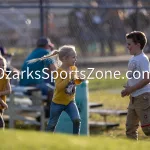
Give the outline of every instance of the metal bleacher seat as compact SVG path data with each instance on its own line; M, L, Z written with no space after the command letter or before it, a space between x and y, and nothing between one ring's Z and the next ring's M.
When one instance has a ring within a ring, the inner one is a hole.
M45 118L44 107L42 101L42 95L40 90L34 87L13 86L12 86L12 92L7 100L8 102L9 109L5 111L4 115L4 119L8 119L9 123L9 128L14 128L15 126L15 122L16 120L20 120L24 122L24 123L37 125L40 126L40 129L43 130L45 129ZM40 122L36 120L36 117L39 116L40 114ZM28 93L29 91L30 95L24 94L27 93Z
M95 128L99 127L103 128L101 127L108 129L114 127L118 127L119 125L119 123L114 123L106 122L102 122L90 121L89 124L90 128Z
M103 122L97 121L99 122L93 121L91 121L89 122L90 128L105 127L107 129L114 127L120 126L119 125L119 123L108 122L107 120L107 116L113 115L116 116L122 116L127 115L127 111L125 110L116 110L102 109L90 109L90 114L95 113L95 114L99 114L99 115L103 116L104 120Z
M90 113L96 113L104 117L104 121L107 122L107 116L109 115L122 116L127 115L127 111L125 110L116 110L102 109L90 109Z

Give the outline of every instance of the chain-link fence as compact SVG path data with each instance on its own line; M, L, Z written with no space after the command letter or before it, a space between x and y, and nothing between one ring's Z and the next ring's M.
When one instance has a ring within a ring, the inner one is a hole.
M62 45L67 44L74 44L80 56L98 56L119 55L126 54L125 43L125 34L133 30L140 30L146 33L148 39L148 43L145 49L146 53L150 51L149 43L150 37L149 38L150 28L150 21L149 17L150 11L150 1L148 0L141 1L137 0L99 0L95 1L87 0L78 0L74 1L64 0L59 0L55 1L51 0L43 0L42 8L43 14L42 19L43 25L41 26L40 10L40 1L30 0L24 2L12 0L8 0L4 2L0 2L0 44L6 47L9 51L13 51L23 53L25 57L36 45L36 40L40 37L41 31L43 31L43 35L50 37L51 41L55 44L56 48Z

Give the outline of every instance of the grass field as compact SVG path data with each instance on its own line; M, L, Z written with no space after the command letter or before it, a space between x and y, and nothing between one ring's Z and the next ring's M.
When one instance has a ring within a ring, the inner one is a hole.
M130 148L132 150L148 150L150 146L150 143L147 141L141 141L137 142L133 141L130 141L126 139L121 139L113 137L100 136L92 137L65 135L66 134L61 135L59 134L41 133L43 132L23 131L16 130L14 131L8 130L4 132L0 130L0 142L1 140L0 149L3 150L50 150L48 149L55 150L105 150L126 150Z
M125 133L125 123L126 117L120 117L109 116L107 119L111 122L119 122L120 126L116 128L109 130L103 130L99 129L91 131L89 136L77 136L61 134L55 134L33 131L29 128L25 130L10 130L6 129L4 132L0 130L0 139L1 143L0 150L46 150L50 149L61 150L77 150L75 149L84 150L126 150L130 148L132 150L148 150L150 146L149 138L144 135L140 128L139 131L139 140L141 141L136 142L131 140L127 140ZM99 102L104 104L103 108L111 109L126 110L129 101L128 97L122 98L121 99L120 92L126 81L121 79L119 80L111 79L113 80L95 80L89 80L89 101ZM90 116L90 120L103 121L103 118L98 115L94 114Z

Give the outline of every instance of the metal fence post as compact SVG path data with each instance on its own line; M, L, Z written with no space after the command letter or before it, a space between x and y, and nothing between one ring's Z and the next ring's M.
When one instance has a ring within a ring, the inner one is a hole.
M41 0L39 1L40 9L40 36L44 36L44 18L43 5L43 0Z

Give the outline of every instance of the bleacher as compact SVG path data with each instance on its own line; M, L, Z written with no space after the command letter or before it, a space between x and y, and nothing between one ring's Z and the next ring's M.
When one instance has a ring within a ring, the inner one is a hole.
M45 125L48 118L45 118L44 107L43 103L42 102L43 97L42 97L41 93L37 88L33 87L19 87L21 86L15 87L13 85L12 89L13 91L9 98L7 100L8 106L9 104L9 109L5 111L4 117L5 121L9 121L9 128L15 128L15 123L17 120L21 120L24 124L28 124L32 125L39 126L41 130L45 130ZM88 104L89 108L89 114L97 114L103 117L105 119L101 122L102 121L91 121L89 118L89 125L90 129L95 128L103 127L107 129L109 129L113 127L118 127L120 123L116 122L109 122L107 119L108 116L119 116L119 117L123 116L127 114L127 111L125 110L118 110L102 109L103 105L102 103L93 102L89 102ZM41 118L40 121L39 121L35 118L39 117ZM25 93L29 93L31 94L30 96L25 94Z
M5 111L4 118L5 120L9 121L9 128L15 128L15 123L18 119L26 124L36 125L40 126L40 129L43 130L45 129L45 119L44 106L41 99L41 93L39 90L39 89L32 87L23 87L20 86L16 87L12 87L12 92L7 100L8 105L9 107L9 109ZM40 116L40 120L39 122L36 118L39 116ZM28 93L29 91L31 94L32 95L27 95L24 93Z
M108 122L107 117L110 116L119 116L119 117L127 115L127 111L125 110L118 110L104 109L98 108L103 106L103 104L99 103L92 103L94 104L90 107L89 111L90 115L93 114L97 114L103 117L103 122L101 121L89 121L89 123L90 129L95 128L100 128L98 127L109 129L114 127L118 127L119 125L118 121L117 123L115 122Z

